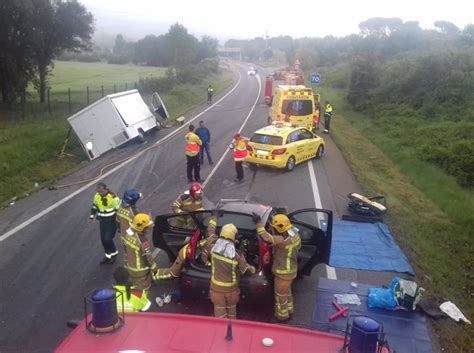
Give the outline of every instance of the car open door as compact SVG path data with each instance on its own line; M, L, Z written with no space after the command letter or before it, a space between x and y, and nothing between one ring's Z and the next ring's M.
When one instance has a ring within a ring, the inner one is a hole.
M310 275L312 268L319 263L329 263L332 238L333 215L331 210L321 209L310 208L298 210L288 215L293 225L298 228L302 243L302 246L299 252L299 261L298 272L305 275Z
M159 215L155 219L155 224L153 230L153 243L155 247L164 250L168 255L170 262L175 260L176 257L180 248L190 241L197 231L204 235L205 229L203 222L204 219L208 219L211 215L211 211L200 211L191 213Z

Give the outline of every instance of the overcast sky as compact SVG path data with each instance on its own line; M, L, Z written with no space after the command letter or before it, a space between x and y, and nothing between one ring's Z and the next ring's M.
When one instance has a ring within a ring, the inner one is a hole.
M340 36L358 32L358 24L371 17L398 17L406 21L419 21L422 28L432 28L435 20L446 20L454 23L462 28L468 23L474 23L474 1L470 0L430 1L426 0L356 0L349 1L335 0L320 1L314 0L273 1L263 0L237 0L229 1L193 0L81 0L97 18L97 30L111 31L111 20L119 20L115 23L118 27L121 19L127 22L122 28L122 32L130 32L130 37L142 36L142 28L138 23L146 24L145 31L156 25L156 34L163 32L162 28L176 22L183 24L195 35L209 34L223 39L232 38L251 38L264 35L268 32L268 36L289 35L294 37L331 35Z

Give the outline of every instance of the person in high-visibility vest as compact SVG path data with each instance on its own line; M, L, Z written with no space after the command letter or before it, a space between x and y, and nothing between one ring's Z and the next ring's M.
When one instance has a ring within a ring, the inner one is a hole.
M146 237L146 231L154 224L149 214L139 213L134 216L129 228L121 234L121 239L125 250L124 259L124 266L129 273L130 279L135 287L141 289L147 289L151 286L153 279L153 275L158 271L158 267L152 255L152 246Z
M240 133L236 133L233 140L229 147L233 150L234 159L235 163L235 168L237 176L233 181L239 182L243 180L244 178L243 163L246 158L248 154L247 145L247 139L241 136Z
M120 198L110 191L103 182L97 184L96 193L94 197L89 218L92 220L95 218L99 221L101 240L105 255L99 264L110 264L115 262L115 258L119 254L114 242L114 238L117 230L116 213L120 205Z
M187 258L190 247L190 243L186 243L179 251L174 263L168 268L159 269L153 277L155 280L170 279L176 278L180 277L181 271L184 265ZM209 222L206 233L206 238L199 241L197 245L201 252L200 256L203 263L207 264L212 247L217 239L216 231L217 223L217 215L213 215Z
M137 210L136 204L143 196L141 193L134 189L129 189L125 191L121 203L116 215L120 232L124 232L128 229L129 225L132 221L134 216L138 213Z
M325 126L324 133L329 133L330 129L330 125L332 117L333 109L333 108L329 101L326 101L325 107L325 111L324 115L325 119Z
M147 311L151 307L151 303L148 297L147 290L143 290L133 287L129 279L129 274L127 270L123 267L118 267L114 272L113 276L116 283L114 287L116 291L117 304L117 310L119 313L123 311L126 312L132 312Z
M210 104L212 103L212 99L213 97L214 91L213 87L209 84L208 88L207 89L207 103Z
M239 279L240 275L248 271L253 275L256 271L255 267L248 264L245 259L244 255L239 254L235 248L235 239L238 231L234 224L227 224L222 227L219 237L212 248L211 253L211 275L210 294L211 300L214 305L214 316L222 318L236 318L236 307L240 297Z
M253 212L253 219L256 224L257 233L263 240L271 245L273 249L273 264L272 271L274 275L274 284L275 316L278 321L285 321L289 319L294 310L292 293L291 288L293 280L296 278L298 267L298 253L301 246L301 241L297 228L293 227L288 217L283 214L277 214L272 218L271 225L277 234L273 235L267 232L258 215Z
M191 182L195 181L197 182L201 182L200 171L200 161L199 154L202 144L202 142L198 135L194 133L195 129L194 125L190 124L189 127L189 131L185 137L185 154L187 158L187 173L188 181ZM193 171L194 172L194 181L193 179Z
M315 108L314 112L313 121L314 130L319 130L320 117L321 111L321 107L319 102L315 102Z

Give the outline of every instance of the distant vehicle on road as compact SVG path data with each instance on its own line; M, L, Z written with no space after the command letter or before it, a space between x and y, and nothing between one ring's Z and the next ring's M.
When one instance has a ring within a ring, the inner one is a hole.
M248 71L249 72L247 72L249 76L255 76L258 72L258 71L255 67L251 67Z
M228 223L233 223L239 230L237 238L238 242L237 249L244 254L248 263L254 266L258 270L255 275L241 277L240 284L242 301L268 303L273 293L272 276L271 270L272 264L272 256L270 246L257 236L255 224L252 219L252 212L258 213L267 229L271 229L269 223L273 215L282 211L278 208L256 203L247 202L243 200L221 200L215 208L222 211L218 219L218 233L221 226ZM207 225L213 211L197 211L185 214L170 214L160 215L155 218L155 224L153 232L153 242L156 247L165 251L170 261L174 261L180 248L189 242L190 248L186 262L181 273L180 286L184 298L188 297L208 299L211 274L211 266L202 262L198 245L199 241L205 237ZM329 263L332 235L332 228L333 216L332 211L323 209L304 209L293 212L288 215L294 226L298 228L302 243L302 247L299 253L299 275L310 275L314 266L320 263Z
M291 123L276 122L271 125L255 131L248 144L248 149L249 153L245 161L253 166L260 165L278 168L284 168L289 171L292 171L296 165L312 158L320 159L324 152L325 144L323 139L305 128L297 127L293 127Z

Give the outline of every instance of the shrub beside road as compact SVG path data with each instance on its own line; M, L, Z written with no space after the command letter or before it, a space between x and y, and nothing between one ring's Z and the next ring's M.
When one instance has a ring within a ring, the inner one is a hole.
M430 137L420 133L407 143L407 136L412 136L411 124L388 126L388 122L373 126L372 119L353 111L345 101L344 91L325 87L320 89L323 99L330 99L336 111L331 128L331 135L349 163L360 184L369 195L386 195L389 209L386 221L417 272L417 281L424 287L428 289L428 293L456 303L468 318L474 314L473 260L472 251L474 247L474 192L470 189L461 187L454 177L448 175L440 168L419 158L415 151ZM451 352L467 352L472 345L473 327L457 325L451 320L432 321L441 346Z

